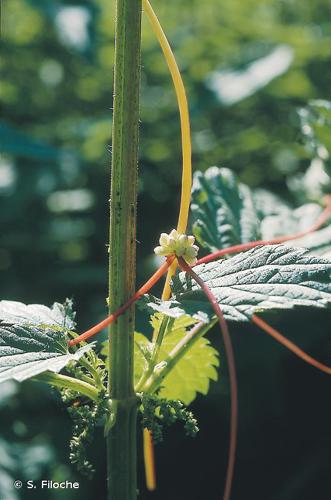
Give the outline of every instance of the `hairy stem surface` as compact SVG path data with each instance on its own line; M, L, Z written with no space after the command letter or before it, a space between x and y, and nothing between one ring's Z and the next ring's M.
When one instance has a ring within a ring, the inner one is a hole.
M137 181L138 133L139 109L141 25L141 0L116 0L116 23L115 46L112 154L110 211L109 280L109 311L116 310L133 296L135 285L136 201ZM133 500L137 499L136 474L136 431L137 401L133 386L133 355L134 307L132 305L112 323L109 330L110 356L109 376L110 395L117 408L116 420L108 435L108 500Z

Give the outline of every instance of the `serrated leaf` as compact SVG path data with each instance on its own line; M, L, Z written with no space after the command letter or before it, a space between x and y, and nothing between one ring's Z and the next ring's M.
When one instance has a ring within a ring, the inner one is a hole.
M273 193L261 188L256 188L252 193L256 212L261 220L268 216L274 215L278 215L282 214L286 215L291 212L290 206L286 203L278 196Z
M160 392L160 396L168 399L178 399L188 406L196 397L198 392L205 395L209 392L210 380L217 381L217 372L216 368L219 364L216 350L212 347L207 339L202 336L196 343L176 365L162 383L162 388ZM165 359L167 353L172 350L182 337L179 332L166 336L161 352L161 358Z
M317 203L309 203L287 213L265 217L261 223L261 228L262 238L268 240L279 236L295 234L308 229L314 224L322 212L322 208ZM299 239L286 241L286 245L293 247L307 248L310 254L315 255L320 255L327 257L331 251L331 225L313 232Z
M169 399L178 399L187 405L193 401L198 393L207 394L209 389L210 380L217 380L217 372L216 368L219 364L217 351L212 347L207 339L202 336L176 365L163 381L160 396ZM195 322L187 316L183 316L175 321L171 329L164 338L161 348L159 352L158 363L166 359L172 350L184 336L188 328ZM152 345L144 335L137 333L135 335L135 382L137 383L147 365L146 359L142 353L143 349L152 350Z
M293 210L278 197L267 191L259 189L252 192L248 187L238 183L234 175L227 169L220 169L212 166L204 175L200 172L196 173L193 189L193 199L192 210L193 228L195 235L201 244L213 251L233 245L253 241L257 238L268 240L276 237L293 234L308 229L315 223L322 211L322 207L316 203L307 203ZM293 241L289 245L311 248L311 253L323 254L323 246L327 247L324 253L329 252L327 231L321 234L317 231L309 239ZM251 239L247 237L252 229ZM313 243L315 236L318 243ZM249 228L245 233L244 228ZM308 183L312 186L312 182Z
M251 191L247 186L239 183L237 177L227 168L210 167L205 173L197 172L194 176L192 191L191 213L192 219L192 230L198 242L203 246L213 251L231 246L239 243L253 241L260 238L259 221Z
M12 379L20 382L46 371L59 372L68 362L79 359L92 345L88 345L79 349L73 354L68 352L68 331L74 327L73 315L69 303L65 306L56 303L50 308L38 304L26 305L20 302L0 301L0 383Z
M33 304L27 305L20 302L1 300L0 303L0 322L5 321L16 324L23 324L27 322L37 325L43 324L56 326L70 330L74 329L75 325L74 317L75 315L72 309L72 303L69 299L64 304L56 303L55 302L51 308L40 304Z
M299 239L295 240L288 241L286 244L290 246L294 246L303 247L309 250L309 254L324 256L323 257L331 260L331 225L328 226L313 233L307 235Z
M152 343L142 334L138 332L134 332L134 383L136 384L139 382L140 378L143 373L147 368L148 364L147 358L145 353L149 351L150 353L152 348Z
M308 229L315 223L322 211L321 206L315 203L309 203L303 205L295 210L291 210L273 215L266 216L261 223L261 229L262 239L267 240L286 235L291 235ZM306 245L296 245L303 247Z
M194 267L195 272L200 276L211 289L221 307L226 319L232 321L249 321L255 312L270 309L290 309L296 306L325 307L331 305L331 261L315 256L309 255L306 249L293 248L281 245L259 247L239 254L227 260L218 261ZM185 273L180 273L174 283L174 290L175 298L158 307L159 311L169 315L169 311L174 308L177 316L181 314L188 314L193 316L205 314L212 316L213 312L202 291Z
M142 297L138 303L138 307L149 310L148 311L152 314L157 312L168 316L172 318L179 319L185 314L181 302L176 299L176 295L169 300L165 301L158 298L150 294L148 294ZM194 320L205 323L209 323L210 319L210 314L201 309L195 308L186 314L190 315ZM176 280L176 277L173 277L173 285Z

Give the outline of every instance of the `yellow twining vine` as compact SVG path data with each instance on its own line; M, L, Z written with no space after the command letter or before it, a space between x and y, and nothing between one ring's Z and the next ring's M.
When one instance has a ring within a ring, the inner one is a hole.
M181 199L177 228L178 233L185 233L187 227L191 194L192 178L192 167L191 160L192 152L190 132L190 124L188 104L184 85L176 60L166 36L158 19L149 1L147 0L142 0L142 4L163 52L167 64L173 81L179 108L181 128L182 152L183 161L182 166ZM153 446L151 436L148 430L144 430L144 453L146 477L146 485L149 490L154 490L156 486L154 461L153 456ZM162 295L162 300L167 300L170 295L170 280L176 269L176 260L169 269Z
M192 169L191 160L192 152L190 132L190 124L188 104L184 84L175 58L167 38L155 13L151 5L148 0L142 0L143 7L151 23L152 28L158 40L161 47L172 78L176 94L179 109L181 126L182 154L183 159L182 174L181 200L177 228L178 233L185 233L187 226L190 202L192 181ZM169 271L162 297L163 299L167 299L170 294L170 279L176 268L175 263Z

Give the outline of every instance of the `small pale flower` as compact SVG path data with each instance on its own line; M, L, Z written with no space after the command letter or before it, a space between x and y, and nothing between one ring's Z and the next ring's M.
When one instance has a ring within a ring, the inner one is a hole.
M178 231L174 229L168 234L166 233L162 233L159 240L160 246L157 246L154 250L155 254L159 256L167 256L176 255L177 257L181 257L191 266L195 265L197 261L197 255L199 249L197 245L194 245L195 240L194 236L178 233Z
M161 235L159 241L160 245L163 246L161 245L166 245L168 244L169 236L167 233L161 233Z

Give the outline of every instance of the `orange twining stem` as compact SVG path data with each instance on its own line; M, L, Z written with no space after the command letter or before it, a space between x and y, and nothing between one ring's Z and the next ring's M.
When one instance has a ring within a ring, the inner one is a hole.
M115 312L99 323L93 327L77 337L71 340L68 345L70 347L88 339L105 328L118 318L122 314L135 302L151 289L167 271L171 265L174 260L175 256L169 256L166 261L138 291L122 306Z
M253 315L252 320L254 323L280 343L300 358L307 363L324 372L331 375L331 368L315 359L306 353L295 344L282 335L282 334L259 317L257 315Z
M316 221L311 227L304 231L294 234L280 237L269 240L260 240L244 244L240 244L214 252L198 260L196 265L212 261L221 256L247 250L260 245L265 245L278 244L286 241L300 238L319 229L328 219L331 214L331 195L327 195L326 198L327 202L327 206ZM128 302L107 318L93 327L89 330L69 342L69 346L73 346L80 342L89 338L110 324L120 316L131 305L143 295L148 292L153 285L160 279L174 262L175 257L174 255L167 258L167 260L141 288L136 292L134 296L129 299Z
M326 196L327 203L326 207L317 220L311 227L304 231L291 235L284 236L268 240L261 240L244 244L240 244L214 252L198 260L196 264L197 265L204 263L210 262L222 256L247 250L260 245L267 245L278 244L286 241L300 238L319 229L328 219L331 214L331 195ZM117 319L131 305L140 298L143 294L147 293L150 289L165 273L173 263L175 259L174 255L167 258L167 260L141 288L136 292L134 296L129 299L128 302L107 318L79 336L69 342L69 346L73 346L80 342L89 338L94 335Z
M291 240L298 239L317 230L327 221L331 214L331 195L326 195L326 200L327 204L325 208L314 224L308 229L291 235L283 236L268 240L260 240L243 244L238 244L212 253L202 258L197 261L197 265L210 262L222 256L234 253L245 251L260 245L268 245L279 244Z
M204 292L210 303L219 321L223 338L228 365L230 384L231 413L230 418L230 440L227 470L223 500L229 500L230 498L234 472L237 437L238 409L238 395L237 380L233 350L230 336L227 324L216 298L208 286L193 270L185 261L182 257L176 257L181 268L186 272L197 282Z

